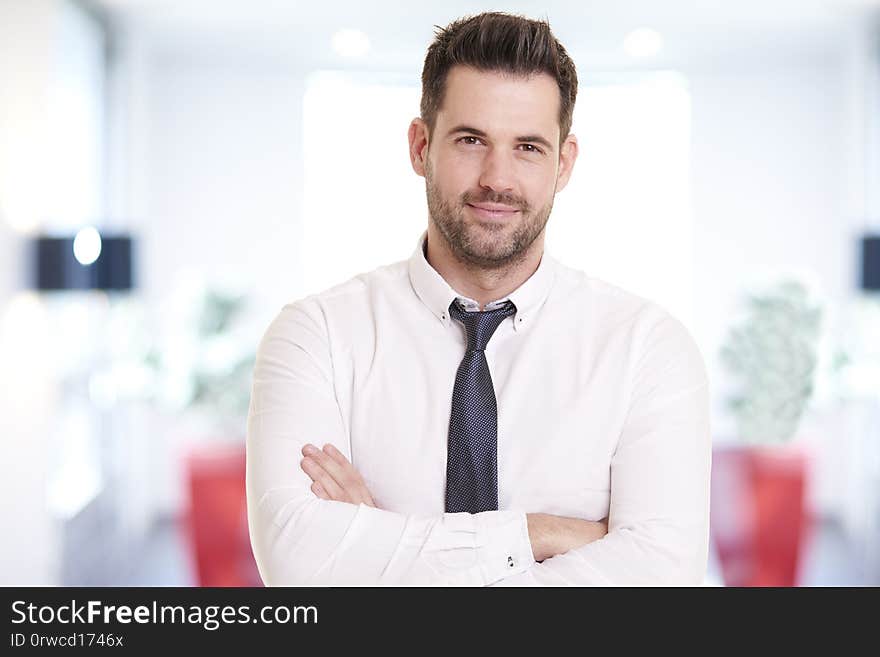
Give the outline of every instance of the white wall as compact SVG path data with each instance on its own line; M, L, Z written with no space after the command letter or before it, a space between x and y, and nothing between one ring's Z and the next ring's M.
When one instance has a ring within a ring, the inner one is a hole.
M255 342L280 308L304 291L297 287L301 261L302 117L303 76L300 72L266 65L262 62L222 66L212 62L171 60L158 56L148 60L144 122L146 133L136 139L148 144L147 160L134 164L145 170L143 206L133 208L135 232L141 237L140 253L141 291L158 335L171 336L183 320L176 294L199 282L226 285L252 293L248 328ZM177 512L186 499L180 457L198 430L170 411L153 429L149 444L158 465L153 480L157 508L163 512Z
M149 166L150 193L148 211L143 223L145 262L161 263L161 267L146 268L145 292L156 299L167 293L178 275L195 264L211 279L236 282L253 289L267 303L277 304L286 300L285 290L296 284L299 253L299 219L302 190L301 148L302 76L296 71L266 69L258 66L225 68L159 59L153 67L150 95L151 147Z

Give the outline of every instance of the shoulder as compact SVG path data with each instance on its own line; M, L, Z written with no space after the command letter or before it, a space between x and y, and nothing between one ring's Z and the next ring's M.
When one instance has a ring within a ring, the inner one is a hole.
M328 326L337 324L340 320L344 323L350 318L364 317L369 315L371 308L377 299L397 295L409 285L407 269L407 261L403 260L376 268L370 271L358 274L345 281L320 291L286 303L281 309L270 326L269 330L286 331L294 330L326 333Z
M561 302L567 309L573 307L582 309L594 328L605 328L618 332L622 330L642 330L649 325L671 318L668 312L658 304L651 300L604 280L556 261L555 265L556 279L554 294L557 302Z
M585 311L596 334L626 339L635 366L663 367L662 363L675 361L688 369L695 378L705 378L705 364L695 339L683 322L658 303L618 286L561 263L557 263L557 290L561 299L570 299Z
M636 313L653 303L649 300L625 289L557 261L556 265L557 283L560 292L566 296L575 296L582 300L588 301L602 310L624 313Z

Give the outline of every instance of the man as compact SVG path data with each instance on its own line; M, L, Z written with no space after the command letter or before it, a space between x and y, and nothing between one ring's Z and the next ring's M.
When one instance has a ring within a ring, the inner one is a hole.
M424 62L421 114L408 129L413 170L425 179L430 222L411 257L285 306L266 332L258 351L248 423L248 508L252 546L266 584L695 585L702 582L707 564L709 463L708 386L702 358L684 326L654 304L564 266L544 252L545 229L556 193L566 187L578 154L577 138L569 134L577 87L575 67L546 24L495 12L456 21L437 34Z

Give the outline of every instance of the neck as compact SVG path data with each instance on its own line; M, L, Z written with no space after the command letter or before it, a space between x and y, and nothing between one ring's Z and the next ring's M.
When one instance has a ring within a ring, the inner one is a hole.
M543 253L544 232L540 234L525 253L511 262L495 268L485 268L463 260L454 254L445 240L433 224L429 222L427 239L426 258L428 262L444 279L453 289L477 302L481 311L490 302L507 296L525 282L538 269Z

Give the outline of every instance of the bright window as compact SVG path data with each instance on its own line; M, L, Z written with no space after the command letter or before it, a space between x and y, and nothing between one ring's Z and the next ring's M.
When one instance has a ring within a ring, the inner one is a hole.
M693 319L693 247L689 173L690 120L690 97L684 78L674 73L612 79L606 84L592 84L579 91L572 131L578 137L580 154L568 187L557 195L547 232L546 249L566 264L658 302L687 324Z

